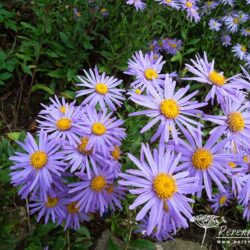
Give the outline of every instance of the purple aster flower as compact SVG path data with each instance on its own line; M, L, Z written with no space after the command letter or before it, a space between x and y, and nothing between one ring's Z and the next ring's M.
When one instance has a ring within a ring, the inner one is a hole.
M64 204L63 205L63 200L65 195L65 191L61 192L56 192L56 196L52 196L48 195L45 199L38 196L33 197L32 202L33 203L29 204L30 212L32 214L38 212L37 221L38 223L42 217L45 217L45 224L47 224L50 218L52 218L51 219L53 223L58 222L58 224L61 224L66 215L66 208Z
M215 183L219 189L220 192L226 192L222 182L228 183L228 178L227 180L226 175L230 175L230 172L228 168L226 163L229 161L234 161L234 155L222 152L221 153L221 148L227 143L228 139L225 139L219 142L219 138L222 131L218 130L218 133L213 133L206 141L205 145L203 145L201 132L198 133L194 132L190 133L183 128L183 131L188 142L188 143L180 139L180 145L176 146L176 151L182 153L182 159L183 164L178 167L179 171L184 170L189 170L190 176L194 176L199 179L199 186L204 184L207 195L209 199L211 199L212 189L212 183ZM197 192L197 197L201 197L202 189Z
M250 28L242 28L241 30L241 34L244 36L250 36Z
M97 67L93 68L95 70L89 69L89 72L83 70L86 76L78 76L78 79L82 82L76 85L85 88L76 92L76 97L89 95L84 99L82 105L88 104L92 107L95 107L99 103L102 110L106 109L105 104L112 110L116 110L116 106L121 107L122 101L126 99L122 96L122 92L125 92L125 90L117 88L123 81L117 79L113 77L108 77L105 73L99 74Z
M202 7L201 6L201 11L202 15L207 14L209 12L210 14L211 10L212 10L216 8L219 4L217 1L206 1Z
M109 203L110 201L113 204L114 199L110 198L110 193L108 193L109 188L113 185L114 179L114 173L107 173L106 169L99 166L98 168L93 168L89 175L82 173L75 173L80 178L81 182L76 182L69 185L70 188L69 193L73 194L71 201L76 202L76 208L78 208L80 212L86 212L84 213L99 211L100 215L107 211Z
M87 215L83 212L80 212L78 207L77 206L77 202L70 202L71 198L70 197L67 199L65 199L66 210L66 214L64 230L68 229L66 228L71 228L75 230L79 229L80 227L80 223L84 221L89 221L89 219Z
M180 10L180 2L177 0L155 0L158 2L162 5L170 7L178 10L179 8Z
M80 107L73 107L73 106L68 109L66 109L64 113L57 109L58 108L51 109L51 110L50 114L41 115L40 113L39 117L43 119L41 120L36 120L39 124L39 129L41 129L49 133L49 138L57 140L60 139L64 141L67 140L72 144L76 144L79 140L78 136L82 135L81 134L81 128L79 125L79 121L80 113L82 113L80 109Z
M146 8L146 4L141 0L128 0L126 3L129 5L134 5L134 6L136 9L137 12L139 10L142 11Z
M154 41L150 42L149 46L149 50L154 52L155 53L159 52L161 49L161 47L159 45L157 40L152 40Z
M250 112L249 114L250 106L250 102L246 101L244 96L238 94L237 99L231 99L227 98L221 105L223 113L222 115L207 115L203 118L212 122L219 125L219 126L214 129L211 133L217 133L219 127L221 132L227 136L231 138L230 143L232 148L238 153L242 147L250 148Z
M248 53L247 52L247 47L245 45L237 43L237 44L232 47L232 52L233 52L235 57L240 59L241 60L245 59L245 57L246 57Z
M190 101L198 92L198 90L186 96L183 96L188 92L190 86L188 84L185 88L181 88L175 92L176 82L166 74L165 80L164 89L160 88L159 87L157 92L152 86L148 85L149 95L145 95L131 94L131 100L136 103L149 109L132 113L130 116L145 115L154 118L139 132L143 133L160 121L160 124L157 131L151 139L151 142L155 141L156 139L160 137L160 142L168 142L170 134L171 133L175 143L178 143L178 136L176 126L181 129L180 123L192 130L196 129L193 125L197 126L201 123L189 118L189 116L195 117L203 112L197 109L206 105L206 103L199 103L196 101Z
M250 203L246 206L245 206L243 214L243 218L247 220L249 223L250 219Z
M222 40L222 44L225 48L226 47L231 45L231 39L230 35L222 35L221 40Z
M227 4L231 6L235 6L234 5L235 0L220 0L222 4L226 5Z
M54 109L60 110L59 111L63 114L65 114L66 110L71 109L69 108L74 108L75 104L75 101L68 103L66 102L64 97L63 96L60 102L59 98L55 95L54 100L53 98L49 98L52 104L51 104L48 106L44 104L40 104L42 105L44 109L41 110L39 114L42 115L48 115L52 113Z
M134 81L131 85L131 87L145 89L145 83L148 82L152 83L154 78L155 79L159 79L165 76L160 74L160 73L165 62L166 61L162 61L162 56L160 56L156 61L154 58L154 52L148 53L144 56L141 50L133 55L132 60L130 58L128 65L128 70L123 73L130 75L131 75L136 77L136 81Z
M226 26L228 31L232 33L236 33L238 31L240 22L241 22L240 18L237 16L226 16L222 18L223 21Z
M187 219L191 218L192 209L188 202L193 201L185 196L188 194L193 194L201 186L197 186L197 179L193 177L189 177L189 173L185 171L176 173L176 171L179 167L178 165L181 154L177 155L171 150L166 150L165 144L160 144L158 149L154 149L153 154L150 150L149 146L142 144L140 160L129 154L127 155L131 160L139 169L138 170L130 169L124 174L119 175L124 179L118 183L130 187L129 192L138 196L132 205L129 206L130 209L134 209L140 205L144 204L142 208L136 216L136 220L139 221L143 219L149 213L147 232L149 236L157 226L160 230L163 220L163 213L167 210L174 223L181 224L184 228L188 227Z
M174 38L175 39L168 39L164 40L163 44L163 48L167 54L174 55L181 50L182 46L182 41Z
M106 156L109 154L108 149L114 147L114 145L121 146L121 140L125 138L126 134L125 129L120 127L123 123L123 121L115 117L111 117L113 113L108 113L107 115L107 111L97 113L97 111L89 106L86 106L86 114L84 114L80 123L82 132L87 136L88 136L89 140L87 145L86 150L93 150L93 153L97 152L97 151Z
M241 10L240 12L239 10L238 15L241 22L242 23L244 23L248 21L249 19L249 15L245 13L244 14Z
M77 8L73 8L74 18L76 19L80 17L81 15L81 14L78 10Z
M226 188L226 192L222 192L214 194L210 200L208 201L212 203L213 203L211 207L212 207L214 213L217 213L219 209L219 208L227 206L231 203L231 199L233 198L233 194L231 193L230 192L228 188Z
M198 6L196 6L196 0L183 0L179 1L181 2L182 9L186 11L187 12L188 20L189 18L191 22L192 21L194 20L195 23L198 23L200 21L200 17L198 11Z
M34 190L40 189L41 196L46 197L46 194L51 187L52 183L55 182L56 176L60 176L63 171L66 165L63 160L65 155L61 152L59 152L61 145L57 140L48 139L47 133L41 131L38 144L29 132L24 142L25 143L17 142L20 147L26 151L26 153L15 152L16 156L11 156L10 158L15 164L9 168L13 171L10 173L11 179L11 183L15 186L22 186L18 194L25 198Z
M245 67L249 69L250 69L250 54L249 54L247 55L246 56L244 60L245 60ZM250 82L250 77L248 78L249 80Z
M200 55L196 55L196 60L191 60L193 65L187 64L185 65L188 70L196 76L194 77L183 78L184 80L188 80L195 81L208 84L212 86L205 99L205 101L209 101L211 99L213 104L216 95L219 103L223 102L225 97L235 98L234 95L238 93L239 89L243 89L245 86L238 82L240 74L231 77L226 79L222 72L220 73L214 69L214 63L215 65L214 59L212 62L208 62L207 56L204 51L204 58L201 58Z
M109 15L109 11L105 8L101 8L100 11L101 15L104 17L108 16Z
M222 24L214 19L212 19L214 18L210 19L209 24L210 31L211 30L219 31L221 27Z

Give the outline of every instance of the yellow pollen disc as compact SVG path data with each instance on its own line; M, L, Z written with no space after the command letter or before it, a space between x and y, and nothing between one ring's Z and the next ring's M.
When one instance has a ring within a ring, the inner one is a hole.
M241 46L241 50L242 52L246 52L247 50L246 46L242 45Z
M176 182L174 178L164 173L159 173L154 179L153 184L153 188L157 195L159 199L168 199L172 197L177 190Z
M190 2L188 1L187 0L186 5L189 9L190 8L194 5Z
M108 86L106 84L102 83L97 83L99 84L96 84L95 88L96 92L97 92L102 95L105 95L108 91Z
M233 162L229 162L228 164L231 168L235 168L236 166L237 165Z
M64 115L66 111L66 107L65 106L61 106L60 109L60 110Z
M226 80L224 76L213 70L213 71L210 72L208 78L212 83L218 86L223 86L226 82Z
M46 207L51 208L56 206L58 202L58 198L55 197L53 198L49 196L47 198Z
M92 127L92 133L96 135L101 135L105 134L106 130L106 128L102 123L96 122L98 123L94 123Z
M171 0L165 0L165 2L170 3L173 1Z
M166 99L161 102L160 107L161 112L165 117L170 119L174 119L179 115L180 111L179 106L175 100L171 99L167 99L166 101Z
M243 130L245 126L245 122L243 117L241 113L239 112L233 112L229 114L227 120L228 126L230 130L230 131L235 132L239 132Z
M69 203L67 206L68 212L71 213L77 213L79 210L80 209L76 207L77 203L78 202L71 202L73 203Z
M78 146L78 151L84 155L91 155L92 153L92 149L88 150L86 150L87 145L89 140L87 137L83 137L81 140L81 142Z
M221 206L224 205L227 199L227 197L225 195L223 196L219 199L219 203Z
M177 44L173 43L168 44L173 48L176 48L177 46Z
M139 89L135 89L135 93L137 94L141 94L141 90Z
M150 68L146 69L144 72L144 76L145 74L146 79L151 80L158 78L158 74L154 69Z
M238 18L234 18L233 21L235 24L239 24L240 20Z
M70 129L71 127L71 120L67 118L63 118L59 119L56 123L57 128L62 131L65 131Z
M48 158L47 154L43 151L37 151L33 153L30 157L30 164L36 169L40 169L42 168L47 164Z
M116 161L118 161L120 157L121 151L120 153L120 148L117 146L115 146L113 152L112 150L111 154Z
M213 157L212 153L208 150L203 148L199 148L193 153L192 158L192 163L195 168L199 170L204 170L208 169L211 165L213 161Z
M210 5L208 6L212 5L213 2L211 1L207 1L207 5Z
M243 157L243 161L246 163L249 163L250 161L249 162L249 157L250 156L246 155Z
M91 189L96 192L99 192L103 190L106 186L106 182L104 177L100 175L95 177L94 177L91 182Z
M100 11L102 13L104 13L108 10L106 8L102 8Z
M114 189L114 187L111 183L107 188L108 189L106 189L109 194L113 193Z

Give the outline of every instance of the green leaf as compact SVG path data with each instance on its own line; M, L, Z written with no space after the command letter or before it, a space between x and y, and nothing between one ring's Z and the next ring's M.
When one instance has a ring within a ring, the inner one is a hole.
M145 250L143 249L150 250L155 250L155 244L148 240L144 239L137 239L139 240L135 240L131 241L131 246L136 249L141 249Z
M0 171L0 182L8 183L10 181L10 177L9 173L10 173L9 169L3 169L1 170Z
M36 27L32 26L30 23L22 22L21 23L22 26L35 32L37 32L38 31Z
M67 35L65 33L61 32L59 33L60 35L60 37L62 41L63 41L66 46L72 49L74 49L74 46Z
M0 61L1 63L5 61L6 59L6 55L4 51L0 51Z
M196 48L191 48L187 50L187 51L183 54L186 55L190 54L196 51Z
M32 76L32 73L30 69L26 64L22 63L21 65L24 72L29 75Z
M87 238L91 238L90 232L89 231L87 227L83 226L81 226L77 231L78 234L82 235L82 234L86 236Z
M60 93L62 96L68 99L75 99L75 91L67 90L65 91Z
M55 78L59 79L60 78L64 78L66 74L65 70L63 69L56 69L58 70L50 71L48 74L49 76Z
M119 248L120 247L116 246L111 237L110 237L108 241L108 250L119 250Z
M43 84L39 83L38 83L34 85L33 84L31 91L32 92L33 92L37 90L42 90L52 95L54 95L55 91L54 93L54 90Z
M19 139L19 138L22 133L23 132L10 132L12 133L7 133L8 138L15 141Z
M178 61L181 62L182 60L182 55L179 51L177 54L173 56L170 60L172 62Z
M8 79L12 77L12 74L7 72L2 72L4 73L0 73L0 80L2 80L3 81Z

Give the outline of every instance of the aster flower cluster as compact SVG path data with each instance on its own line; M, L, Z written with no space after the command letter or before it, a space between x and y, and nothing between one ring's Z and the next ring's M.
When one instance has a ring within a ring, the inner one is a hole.
M140 232L147 236L151 236L158 240L164 240L170 238L179 228L188 228L188 221L192 216L193 211L191 204L195 202L191 197L204 198L203 192L205 192L212 210L216 213L221 207L231 205L231 199L235 199L246 208L243 217L249 220L249 213L247 209L249 202L249 192L250 176L249 172L250 110L249 103L246 98L250 85L250 76L243 67L244 76L239 74L226 78L223 73L218 71L214 60L210 62L205 52L202 58L198 54L195 60L191 60L191 64L186 64L186 69L194 75L181 79L185 81L197 81L202 86L206 85L207 95L204 102L197 101L198 91L190 92L190 85L185 84L185 87L178 87L177 83L169 73L163 74L162 69L164 62L160 56L156 62L151 53L144 55L141 51L136 53L128 63L128 70L124 73L135 77L135 81L131 83L130 100L145 109L129 114L131 116L143 115L149 118L149 122L139 132L152 131L152 136L150 142L157 142L155 149L146 144L142 144L139 159L131 154L127 155L138 169L129 169L120 175L122 179L119 183L127 187L136 198L129 208L132 209L139 208L136 218L141 228L135 232ZM224 114L217 115L203 113L202 108L210 104L219 106ZM210 132L208 136L204 136L207 122L212 122L214 128ZM217 193L212 192L217 189Z
M84 70L85 76L79 76L81 90L77 91L76 96L84 96L85 98L79 106L76 101L68 102L62 97L61 101L57 96L50 98L50 105L42 104L43 108L39 113L37 139L28 133L24 142L17 142L23 151L17 153L9 158L14 163L11 167L11 183L20 189L18 193L23 199L29 199L30 214L37 213L38 222L43 218L46 224L49 220L58 224L64 224L64 228L78 229L82 221L89 221L89 213L98 213L102 216L106 212L117 208L121 209L121 202L125 194L125 188L117 184L118 176L121 171L121 165L119 161L121 154L120 147L126 135L122 120L117 118L113 112L120 106L125 98L122 96L123 90L118 87L123 82L113 77L109 77L105 73L100 74L96 66L94 69Z

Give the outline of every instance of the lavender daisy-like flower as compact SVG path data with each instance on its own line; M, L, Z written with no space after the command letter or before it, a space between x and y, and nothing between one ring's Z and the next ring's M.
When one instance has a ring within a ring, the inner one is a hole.
M142 11L146 8L146 4L141 0L128 0L126 3L129 5L134 5L134 6L137 12L138 10Z
M154 41L150 42L149 46L149 50L155 52L153 53L158 53L161 49L161 47L159 45L157 40L152 40Z
M137 77L136 78L136 79L132 84L131 82L131 87L136 88L140 88L145 89L145 83L148 82L152 83L154 78L155 79L159 79L165 76L160 74L160 73L165 62L166 61L162 61L162 56L160 56L156 61L154 58L154 52L148 53L144 56L141 50L133 55L132 60L130 58L128 65L128 70L123 73L130 75Z
M176 144L178 141L178 134L176 128L177 125L182 131L182 126L179 125L182 124L192 130L196 129L193 125L197 126L201 123L189 118L189 116L195 117L203 112L197 109L206 105L206 103L199 103L196 101L190 101L198 92L198 90L186 96L185 95L189 89L190 86L188 84L185 88L181 88L175 92L176 83L167 73L165 79L164 89L160 88L159 87L157 92L153 87L149 85L147 87L150 95L140 95L133 93L131 95L131 100L136 103L149 109L142 111L135 112L130 114L130 116L145 115L154 118L139 132L143 133L160 121L160 124L157 131L151 139L151 142L155 141L156 139L160 137L160 142L169 142L170 132Z
M129 192L138 196L132 205L129 206L130 209L134 209L140 205L144 204L142 208L136 216L136 220L139 221L143 219L148 213L149 215L148 221L147 234L150 235L156 227L161 229L164 211L167 210L172 220L183 227L188 227L187 219L191 218L192 209L188 203L193 200L187 198L186 195L195 193L199 187L196 182L197 179L193 177L189 177L189 173L185 171L183 172L176 172L181 155L177 155L171 150L166 150L165 145L164 144L160 144L158 149L154 149L152 154L149 147L142 144L140 161L129 153L128 156L131 160L139 169L137 170L131 169L127 170L125 174L120 175L123 180L119 181L120 184L130 187Z
M230 35L222 35L221 39L222 43L223 46L226 47L230 46L231 44L231 39Z
M222 110L224 115L207 115L202 119L208 120L214 123L219 125L211 133L217 133L219 127L221 132L227 136L231 138L230 143L231 141L231 147L234 151L239 152L242 147L250 148L250 115L249 111L250 107L250 102L246 101L244 96L239 95L237 99L226 99L221 105Z
M84 221L89 221L88 215L83 212L80 212L78 207L77 206L77 202L71 202L71 197L67 197L69 198L65 199L66 213L64 230L68 229L66 228L71 228L75 230L79 229L80 227L80 223Z
M249 69L250 69L250 54L247 54L244 60L245 60L245 67ZM250 82L250 78L249 76L249 80Z
M107 173L107 171L100 166L97 168L93 168L89 175L82 173L75 173L80 178L81 182L76 182L69 185L70 188L69 193L73 194L71 201L76 203L76 208L78 208L80 212L86 212L84 213L99 211L101 216L107 209L110 201L113 204L114 199L110 199L110 193L108 193L109 188L113 185L114 177L113 173Z
M121 140L125 138L126 134L125 129L120 127L123 123L123 121L115 117L111 117L113 113L107 113L107 110L103 112L98 112L94 109L89 106L86 107L86 112L83 116L80 123L82 132L89 138L87 146L84 150L93 150L93 154L98 151L106 157L109 153L108 149L114 147L114 145L121 146Z
M16 156L11 156L10 158L15 164L9 168L13 171L10 173L11 179L11 183L15 186L23 186L18 193L25 199L35 188L37 191L38 187L43 197L46 197L46 192L50 189L53 182L56 177L61 175L61 172L63 172L65 167L64 158L64 154L61 152L59 152L61 145L57 140L48 139L47 133L41 131L38 144L37 144L35 140L30 133L28 133L24 143L17 142L20 147L26 151L26 153L15 152Z
M182 41L174 38L175 39L167 39L163 41L163 48L165 51L167 53L171 55L175 55L177 52L181 50L182 46Z
M221 27L222 24L214 19L212 19L214 18L210 19L209 24L210 31L211 30L219 31Z
M186 11L187 12L188 20L189 18L191 22L192 21L194 20L195 23L198 23L200 21L200 17L198 11L198 6L196 4L196 0L181 0L181 5L182 9Z
M223 21L226 26L228 31L232 33L236 33L238 31L240 22L241 22L240 17L239 19L238 15L233 15L235 16L226 16L222 18Z
M39 114L42 115L48 115L52 113L54 109L60 110L59 111L63 114L65 114L66 110L73 108L74 108L75 102L76 101L74 101L70 103L66 102L66 101L64 97L62 97L60 102L59 98L55 95L54 100L53 98L49 98L49 100L53 103L48 106L44 104L40 104L42 105L44 109L41 110Z
M248 51L247 53L247 48L244 44L240 44L238 43L232 47L232 52L233 52L235 57L240 59L241 60L245 59L245 56L246 58Z
M205 101L209 101L211 99L213 104L216 95L219 103L223 102L225 97L234 98L234 95L239 92L239 89L243 89L245 87L240 83L239 78L240 74L231 77L227 79L222 72L218 72L214 67L215 61L208 62L207 56L204 51L204 59L199 55L196 56L196 60L191 60L193 65L185 64L186 68L196 76L192 77L183 78L184 80L188 80L195 81L208 84L212 86L210 90L205 98Z
M79 140L78 136L82 134L80 129L81 129L79 125L79 118L82 114L80 107L73 107L73 106L68 109L66 109L64 113L59 110L55 108L51 110L50 114L41 115L40 113L39 117L43 120L36 120L39 124L39 129L41 129L49 133L49 138L51 138L56 140L60 139L64 141L67 140L72 144L76 144Z
M243 218L247 220L249 223L250 219L250 203L246 206L245 207L243 213Z
M201 11L202 15L207 14L209 12L210 14L211 10L212 10L216 8L219 4L217 1L206 1L202 7L201 6Z
M232 197L233 199L233 194L231 193L230 192L228 188L227 187L226 192L215 193L217 194L212 195L212 198L208 201L214 204L211 205L214 213L217 213L220 208L223 207L228 206L230 204Z
M227 4L231 6L235 6L234 5L235 0L220 0L222 4L226 5Z
M87 104L94 108L98 102L102 110L106 109L106 104L112 111L116 110L116 106L121 107L122 101L126 99L122 96L122 92L125 92L125 90L117 88L123 82L113 77L108 77L104 72L100 75L97 66L93 69L95 70L89 69L89 73L84 69L85 76L78 76L78 79L82 82L76 85L85 88L76 92L76 97L83 96L88 96L83 100L82 105Z
M228 161L234 161L234 155L222 152L221 153L221 148L227 143L227 139L220 141L218 141L222 131L218 131L218 133L213 133L206 141L205 145L203 145L201 132L197 133L192 132L191 134L183 128L184 133L188 143L180 139L180 145L176 146L176 151L182 153L182 159L183 164L177 168L180 170L189 170L190 176L194 176L199 179L199 185L204 184L207 195L211 200L212 194L212 183L215 183L219 189L220 192L226 192L222 182L228 183L228 178L227 180L226 175L231 175L227 166ZM202 188L197 192L197 196L201 198Z
M244 36L250 36L250 28L242 28L241 30L241 34Z
M65 192L57 192L55 197L47 195L46 199L41 198L37 196L34 197L31 204L29 204L30 209L30 213L33 214L38 212L37 221L38 222L40 221L43 216L44 217L45 223L46 225L50 219L50 217L53 223L58 222L58 224L61 224L62 220L65 218L66 214L65 210L66 208L64 204L63 205L63 200L65 196Z
M158 2L162 5L170 7L178 10L179 8L180 10L180 2L177 0L155 0Z

